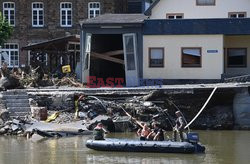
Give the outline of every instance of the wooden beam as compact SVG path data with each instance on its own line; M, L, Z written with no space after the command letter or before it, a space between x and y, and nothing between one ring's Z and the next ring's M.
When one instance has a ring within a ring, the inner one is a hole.
M106 55L94 52L91 52L91 57L93 57L105 60L120 64L123 64L124 66L124 60L118 59L113 57L107 56Z
M120 55L124 53L124 51L122 50L114 50L116 51L111 51L103 53L104 55L111 56Z

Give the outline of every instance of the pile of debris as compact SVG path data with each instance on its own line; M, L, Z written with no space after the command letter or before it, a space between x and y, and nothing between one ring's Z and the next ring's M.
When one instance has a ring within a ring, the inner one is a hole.
M4 89L28 88L35 87L58 86L65 86L80 87L84 87L81 83L77 81L76 76L73 74L65 74L61 77L60 77L53 75L55 74L45 73L45 71L39 66L35 68L30 67L20 68L14 68L10 71L7 67L4 67L0 68L0 88Z
M77 77L72 76L74 77L70 77L66 76L64 78L63 76L60 80L59 78L52 79L54 87L55 86L63 86L78 87L83 87L83 84L77 81L76 78Z
M17 117L17 118L12 119L10 116L8 111L6 110L0 109L0 135L12 135L23 136L25 132L26 128L27 127L25 126L30 124L30 121L28 117L23 120Z
M11 135L9 134L18 135L25 134L27 127L33 127L28 130L33 133L33 129L36 129L36 132L47 132L62 135L62 130L59 129L63 126L68 126L64 130L63 134L70 134L66 129L71 129L77 124L78 128L74 130L74 134L84 134L79 132L92 131L98 122L102 122L110 132L117 132L134 131L139 127L138 122L142 121L150 124L155 121L165 130L172 130L172 128L175 124L175 113L178 107L159 91L154 91L145 96L123 97L112 97L106 96L100 97L81 95L64 95L63 101L70 99L65 106L61 101L57 104L62 104L62 106L51 105L51 102L45 103L45 101L54 101L50 98L45 99L40 97L36 98L42 102L30 99L31 115L24 121L20 120L18 121L9 119L6 111L1 113L0 126L1 134ZM232 108L226 108L218 107L213 109L211 108L212 113L208 114L205 110L203 118L203 114L192 126L198 129L203 126L213 129L217 128L231 127L232 118L233 120ZM190 108L190 110L183 110L184 116L189 116L188 120L197 114L198 109ZM221 121L210 121L216 118ZM41 127L47 127L42 129Z
M16 118L18 119L15 119L4 122L4 124L0 125L0 135L12 135L23 136L25 135L26 125L30 123L23 120Z

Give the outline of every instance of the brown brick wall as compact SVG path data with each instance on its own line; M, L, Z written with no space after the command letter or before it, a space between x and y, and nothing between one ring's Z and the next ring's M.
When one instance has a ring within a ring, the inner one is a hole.
M15 24L13 36L11 38L8 42L13 43L18 43L20 49L30 43L38 42L65 36L65 33L68 32L72 34L79 34L80 29L78 21L88 17L88 2L101 2L101 14L108 13L117 13L126 12L126 0L0 0L0 11L3 11L3 2L15 2ZM71 27L60 27L60 2L72 2L73 26ZM44 27L32 27L32 2L44 2ZM19 56L19 61L20 66L23 64L27 65L27 51L20 51Z

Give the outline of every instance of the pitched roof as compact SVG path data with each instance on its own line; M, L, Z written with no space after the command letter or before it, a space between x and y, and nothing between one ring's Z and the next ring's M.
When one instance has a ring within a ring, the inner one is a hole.
M95 24L139 24L145 22L143 21L149 17L142 14L104 14L97 17L89 19L87 19L80 21L80 24L86 24L84 25Z
M65 50L66 46L65 45L69 42L80 42L80 35L68 35L70 36L59 37L61 38L56 38L51 40L45 41L38 43L36 43L22 47L22 50L38 50L36 51L43 50L55 50L55 46L57 49L64 50Z

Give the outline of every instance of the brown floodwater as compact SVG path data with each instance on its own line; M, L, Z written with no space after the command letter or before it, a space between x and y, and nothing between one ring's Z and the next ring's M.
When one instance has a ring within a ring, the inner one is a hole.
M33 141L22 138L10 137L0 137L0 164L74 164L100 164L104 163L117 164L119 163L126 164L190 164L200 163L237 164L250 164L250 131L199 131L201 141L206 147L206 154L173 154L151 153L141 153L109 152L100 152L89 149L85 147L85 141L91 136L76 137L55 139L51 139L40 141ZM136 137L133 133L122 133L118 134L113 134L108 137L132 138Z

